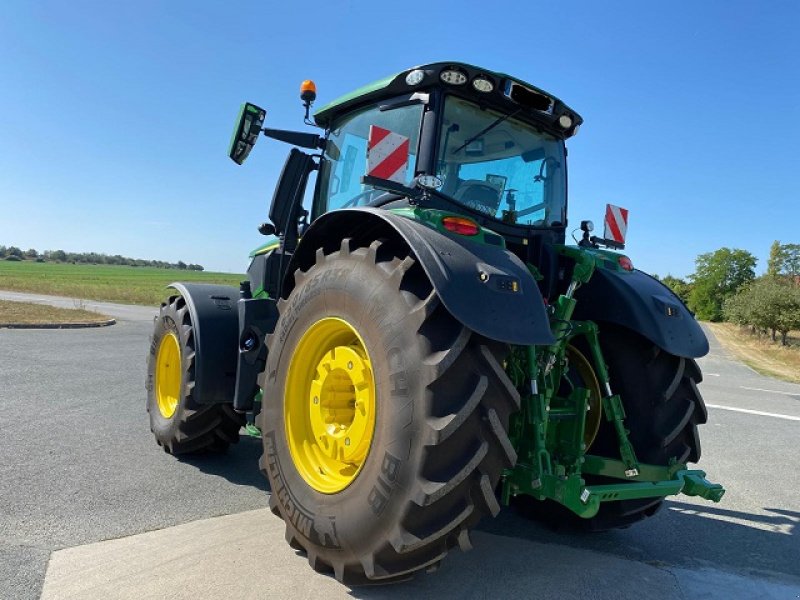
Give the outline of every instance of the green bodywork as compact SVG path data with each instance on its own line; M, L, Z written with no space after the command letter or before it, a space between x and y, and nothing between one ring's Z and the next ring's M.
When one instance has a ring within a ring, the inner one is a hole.
M258 255L265 254L279 247L280 241L276 236L270 236L267 241L250 252L249 256L251 259Z

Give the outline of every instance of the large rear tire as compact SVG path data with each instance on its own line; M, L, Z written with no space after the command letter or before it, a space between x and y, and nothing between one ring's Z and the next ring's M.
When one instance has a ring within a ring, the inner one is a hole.
M163 302L155 321L147 364L147 410L149 414L151 429L158 443L165 451L174 455L206 451L225 451L230 444L238 442L239 430L244 423L244 416L235 412L231 404L200 405L194 390L195 366L194 327L189 309L183 296L172 296Z
M287 542L294 548L305 552L311 567L350 585L404 580L420 569L435 568L451 547L469 548L469 531L483 515L496 515L500 508L493 491L504 468L512 466L517 458L507 434L509 414L519 409L519 396L500 365L507 347L484 338L465 328L444 309L417 261L404 249L382 241L358 249L346 238L339 249L326 255L321 249L312 268L295 273L295 286L288 298L278 303L280 317L273 334L268 337L269 354L263 378L264 398L259 424L263 432L264 450L261 466L271 485L270 507L285 521ZM341 443L350 435L355 436L347 449ZM359 372L351 378L348 368Z
M613 390L621 396L626 414L625 424L639 461L644 463L666 465L672 457L679 462L698 462L701 453L698 426L707 421L707 411L697 386L703 378L695 360L672 355L643 337L621 327L600 323L600 341ZM563 524L593 531L601 531L629 526L655 514L663 504L662 498L601 503L597 516L589 519L581 519L559 504L520 497L514 501L523 514L537 518L557 527ZM616 458L620 456L616 435L610 423L603 418L597 437L589 449L589 453ZM586 476L587 484L611 483L619 480Z

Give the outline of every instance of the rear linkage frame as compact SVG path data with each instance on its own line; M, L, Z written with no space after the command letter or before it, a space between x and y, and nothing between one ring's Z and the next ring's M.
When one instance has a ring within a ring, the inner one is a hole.
M666 466L639 463L625 427L625 412L621 396L612 392L607 367L600 348L598 327L593 321L575 321L571 319L576 305L574 295L579 286L588 282L598 265L598 256L583 249L558 245L559 254L575 262L572 278L566 291L548 309L552 333L557 341L549 346L518 346L513 348L505 367L516 387L528 391L522 396L521 411L512 418L510 433L518 458L516 465L503 473L501 497L503 504L509 504L511 497L524 493L540 500L554 500L584 519L597 515L602 502L664 497L681 493L719 502L725 492L722 485L709 482L704 471L692 469L672 458ZM557 395L568 360L566 356L568 344L580 336L585 340L600 391L602 411L615 431L621 459L586 454L585 431L591 391L583 387L573 387L566 397ZM620 479L619 483L587 486L583 474ZM541 278L535 267L529 265L534 277Z

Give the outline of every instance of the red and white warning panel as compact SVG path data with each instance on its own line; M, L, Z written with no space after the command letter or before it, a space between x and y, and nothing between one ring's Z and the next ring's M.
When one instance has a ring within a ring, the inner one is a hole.
M611 241L624 245L627 230L628 220L628 210L611 204L607 204L605 216L605 225L604 238Z
M367 176L390 180L399 183L404 183L408 166L409 146L409 138L383 128L374 125L370 126L367 154Z

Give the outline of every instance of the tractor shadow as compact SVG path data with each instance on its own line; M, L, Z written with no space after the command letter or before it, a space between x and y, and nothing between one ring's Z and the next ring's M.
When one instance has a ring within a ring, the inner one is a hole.
M523 517L512 508L504 509L495 520L482 522L472 536L474 548L470 553L451 551L436 574L418 576L409 582L395 586L351 589L350 594L355 598L446 597L587 597L641 598L645 584L648 598L693 597L698 581L711 581L712 576L731 589L735 598L737 586L752 579L752 597L759 597L762 578L798 587L792 594L800 593L800 512L775 508L763 508L764 514L755 514L684 502L667 501L658 515L629 529L598 533L586 533L563 527L559 529ZM739 590L749 598L751 590Z
M253 487L268 492L270 491L268 481L259 470L258 462L263 450L261 440L242 433L239 442L229 447L227 451L217 454L209 453L205 454L181 456L180 461L185 464L193 467L204 473L221 477L236 485Z

